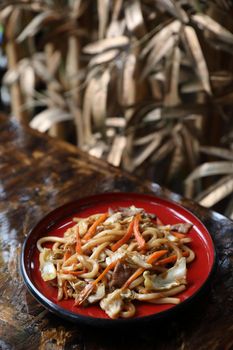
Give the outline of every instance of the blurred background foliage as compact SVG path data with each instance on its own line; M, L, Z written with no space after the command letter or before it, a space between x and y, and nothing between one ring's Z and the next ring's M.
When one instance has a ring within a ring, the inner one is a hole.
M233 3L229 0L128 0L23 0L15 1L3 0L0 5L1 75L1 90L2 108L9 106L11 113L34 128L69 141L90 153L141 177L157 182L198 201L204 206L216 208L233 219L233 33Z

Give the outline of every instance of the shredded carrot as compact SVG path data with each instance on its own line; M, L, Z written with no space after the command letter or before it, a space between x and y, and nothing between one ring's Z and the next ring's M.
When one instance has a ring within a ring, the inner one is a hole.
M176 262L177 258L177 255L172 255L172 256L162 259L155 263L157 264L154 265L160 266L165 265L169 263L173 263ZM182 255L183 257L187 257L189 256L189 252L183 252Z
M143 273L146 269L144 268L138 268L129 278L125 283L122 288L123 289L127 289L131 283ZM149 256L146 262L151 264L169 251L165 250L161 250L153 253Z
M79 233L79 229L77 226L76 233L76 253L80 254L81 256L82 252L82 246L80 237Z
M105 221L105 220L108 216L108 213L105 213L101 215L91 226L88 231L84 236L83 238L84 240L88 240L93 237L96 231L97 226L101 224L101 223Z
M78 299L75 304L77 305L81 305L88 297L91 293L99 281L103 279L108 272L109 271L116 266L116 265L119 260L116 260L109 264L99 276L93 281L87 284L80 294Z
M67 285L67 280L65 280L63 286L63 291L65 295L65 299L68 299Z
M137 214L134 220L134 221L133 229L134 235L138 243L140 249L144 249L146 244L146 243L140 232L139 223L141 219L141 215L139 214Z
M187 236L187 235L177 232L172 231L172 233L171 231L172 235L179 239L186 238Z
M150 264L151 264L157 260L162 256L166 254L169 251L165 250L159 250L161 251L156 251L149 256L146 262Z
M71 256L72 255L70 251L71 250L67 250L64 255L63 259L64 261L68 260Z
M114 244L112 245L111 250L114 252L115 251L124 244L128 242L127 241L131 238L133 232L134 224L134 220L132 220L129 225L126 233L121 239Z
M99 281L103 279L103 278L107 273L109 271L114 268L119 260L117 260L112 262L104 269L104 271L91 283L94 285L96 285Z

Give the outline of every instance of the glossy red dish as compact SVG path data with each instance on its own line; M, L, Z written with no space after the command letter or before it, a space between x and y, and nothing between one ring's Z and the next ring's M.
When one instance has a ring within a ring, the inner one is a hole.
M127 322L136 322L150 318L159 318L167 314L177 310L198 294L206 284L212 273L215 261L215 251L213 242L209 233L206 228L197 217L181 206L173 202L150 195L131 193L106 193L80 199L75 202L71 202L51 212L36 225L28 235L23 247L21 258L21 270L24 281L29 290L38 301L51 311L72 321L76 321L99 325L120 324ZM132 205L143 208L148 212L156 214L165 224L173 224L181 222L189 222L193 224L193 227L189 234L192 239L191 247L194 251L196 255L195 260L189 265L188 272L188 286L186 290L178 295L182 303L175 305L168 304L160 305L155 305L147 303L137 303L137 313L133 318L125 320L123 319L111 320L99 306L80 307L74 306L74 300L67 300L57 301L57 289L42 280L39 269L39 254L36 247L37 240L43 236L49 235L62 236L65 230L75 224L71 221L74 216L85 217L98 212L106 212L108 208L127 207Z

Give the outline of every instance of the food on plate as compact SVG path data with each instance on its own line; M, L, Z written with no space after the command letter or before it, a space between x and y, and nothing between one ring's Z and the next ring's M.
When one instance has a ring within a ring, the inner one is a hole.
M148 213L143 209L132 206L125 208L119 208L115 210L109 209L108 212L95 214L88 217L73 217L74 225L66 230L63 237L47 236L40 238L37 242L37 247L40 253L39 258L41 276L43 280L53 285L58 291L58 300L69 299L74 299L75 305L84 306L97 303L111 319L132 317L137 313L135 301L140 301L157 304L169 303L177 305L180 301L178 294L187 288L187 266L195 259L195 254L189 245L191 239L188 234L192 227L190 223L163 224L156 215Z

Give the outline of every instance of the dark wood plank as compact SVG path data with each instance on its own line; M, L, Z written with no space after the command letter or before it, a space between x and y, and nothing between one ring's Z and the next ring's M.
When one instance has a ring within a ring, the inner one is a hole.
M104 162L91 157L72 146L33 131L12 119L0 115L0 349L71 349L100 350L115 349L220 349L233 349L233 343L233 247L232 243L233 231L233 223L222 215L214 213L155 184L140 180L108 165ZM19 272L19 257L23 241L31 227L48 212L66 202L88 195L109 191L122 191L152 193L178 202L196 214L205 224L213 236L218 253L218 267L210 288L195 304L184 313L166 322L159 324L150 324L140 329L113 330L95 329L69 323L48 312L31 297L24 285Z

